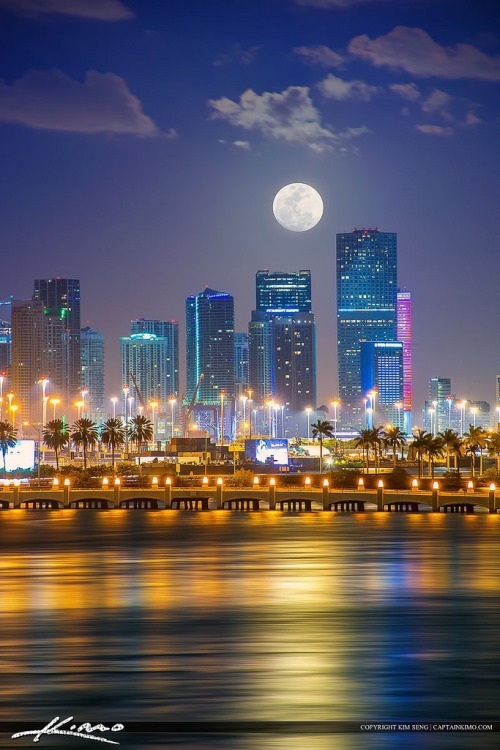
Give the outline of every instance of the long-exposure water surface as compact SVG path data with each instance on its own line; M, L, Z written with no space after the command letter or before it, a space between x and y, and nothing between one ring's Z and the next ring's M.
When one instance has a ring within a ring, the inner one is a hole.
M500 735L342 733L332 724L332 733L297 733L255 734L251 722L355 721L359 722L492 721L500 718L500 517L493 515L408 514L380 513L358 514L313 513L294 516L278 513L91 511L26 512L17 510L1 513L1 720L36 729L55 716L74 716L77 722L124 723L125 731L113 737L125 748L301 748L434 747L475 748L500 746ZM229 735L195 734L196 722L242 722L242 731ZM45 748L88 747L90 739L43 736L39 742ZM192 723L193 734L146 731L151 721ZM1 737L2 747L31 747L32 738L12 739L6 732ZM130 722L144 722L144 733L125 732Z

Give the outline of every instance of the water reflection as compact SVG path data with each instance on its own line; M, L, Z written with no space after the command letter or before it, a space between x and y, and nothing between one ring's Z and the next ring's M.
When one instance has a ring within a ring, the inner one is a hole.
M3 685L0 702L0 720L48 720L54 716L75 715L80 721L165 721L240 720L271 721L414 720L463 718L493 720L497 713L500 642L497 609L500 583L499 518L398 514L347 515L324 513L296 517L273 513L233 514L221 512L195 514L67 511L35 514L16 510L0 517L3 552L0 562ZM252 736L170 738L169 743L185 747L322 748L408 747L489 747L485 744L454 745L449 737L382 735L336 735L308 737ZM165 747L167 742L152 734L126 736L120 743L127 747ZM63 747L59 738L43 738L45 747Z

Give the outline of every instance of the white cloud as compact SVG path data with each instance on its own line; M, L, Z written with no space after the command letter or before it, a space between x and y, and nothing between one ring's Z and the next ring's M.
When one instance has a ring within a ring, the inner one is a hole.
M464 124L467 126L474 126L482 123L483 122L473 111L469 111L466 116L466 118Z
M364 101L368 101L379 91L378 87L372 86L360 80L346 81L330 73L324 80L317 84L317 87L326 98L332 98L340 101L350 99L359 99Z
M37 16L51 14L59 14L82 18L106 21L118 21L130 19L134 14L119 0L0 0L0 9L4 9L19 15Z
M233 146L242 150L250 150L250 144L248 141L244 140L237 140L232 143Z
M224 120L235 126L251 131L255 130L272 140L283 141L291 145L301 145L319 153L330 150L337 139L332 131L321 124L321 118L310 97L308 88L295 86L287 89L280 93L265 92L260 96L250 89L240 96L239 103L226 97L216 100L209 100L209 105L213 111L212 117Z
M394 84L389 86L390 90L399 96L408 101L416 101L420 98L421 94L418 88L415 83L410 83L408 84Z
M427 114L439 113L445 117L449 118L450 116L448 109L453 100L452 96L441 90L435 89L426 100L423 101L421 105L423 111Z
M398 26L386 35L371 40L367 35L358 36L352 39L348 47L350 53L368 61L378 67L388 67L397 70L403 70L411 74L423 77L436 77L448 79L459 79L468 78L495 81L500 81L500 56L489 56L470 44L458 44L454 47L445 47L438 44L422 29Z
M130 93L125 80L113 74L89 71L83 83L76 81L59 71L53 69L44 71L31 71L10 85L0 82L0 121L22 124L32 128L83 133L106 133L127 134L145 137L161 135L151 118L143 113L140 101Z
M239 44L235 44L229 52L220 55L214 62L214 67L221 67L227 65L235 64L249 65L254 62L256 55L260 48L259 46L254 46L250 48L244 48Z
M445 136L449 136L453 134L452 128L438 125L426 124L417 124L415 128L424 134L433 135L441 137Z
M304 46L294 48L294 52L306 62L312 65L316 65L320 67L329 68L339 68L343 66L344 58L339 54L328 47L323 45L315 45L313 46Z

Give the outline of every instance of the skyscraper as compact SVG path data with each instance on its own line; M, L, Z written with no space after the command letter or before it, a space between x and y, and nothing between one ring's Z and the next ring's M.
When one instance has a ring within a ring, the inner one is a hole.
M50 279L37 279L34 283L33 299L43 303L47 322L47 375L51 382L54 391L63 397L63 411L68 415L70 406L78 395L81 388L80 316L80 282L76 279L63 279L58 277Z
M249 386L249 338L247 333L243 332L239 332L234 335L235 347L235 354L234 358L235 366L235 396L241 396L245 394Z
M272 272L261 270L256 273L256 307L249 325L249 335L250 385L254 392L254 399L262 403L269 398L275 399L290 412L302 412L306 407L314 408L316 404L316 342L315 319L311 309L311 274L308 269L297 272Z
M166 398L177 396L179 392L179 327L177 321L166 321L140 318L131 322L131 335L146 333L152 334L167 341L165 352L166 352L166 359L164 363L166 383L165 390ZM125 379L124 383L129 382Z
M361 342L361 378L362 392L368 395L365 425L370 428L387 421L403 430L403 343L395 342Z
M128 337L121 337L120 342L122 383L129 387L129 397L134 399L134 412L139 413L141 407L146 411L151 401L157 402L158 413L167 413L167 399L175 394L175 377L172 381L172 371L176 369L174 361L175 347L171 337L159 336L153 333L141 332L143 333L133 333Z
M12 334L12 330L11 323L4 320L0 320L0 374L9 375L11 367L11 356Z
M412 402L413 380L412 351L412 300L411 293L406 290L401 290L397 292L397 340L403 343L402 357L403 377L403 395L402 399L404 418L402 429L407 433L411 433L412 419Z
M382 232L378 229L356 229L352 232L337 234L336 259L337 283L337 320L339 388L344 426L359 428L363 423L361 369L360 354L362 341L383 342L396 341L397 261L397 233Z
M40 379L46 376L46 328L47 320L45 315L43 302L30 300L13 300L12 305L12 367L11 371L12 387L19 410L17 416L19 425L24 421L41 426L44 412L43 403L43 394L39 383ZM7 416L11 419L12 415Z
M85 416L90 418L99 423L105 420L106 416L105 402L104 359L104 339L103 334L91 327L87 326L80 331L81 356L81 378L82 386L87 392Z
M213 290L207 287L201 293L188 297L186 301L186 353L187 375L187 398L190 402L198 385L197 402L207 405L219 404L221 391L227 399L234 397L234 299L230 294Z

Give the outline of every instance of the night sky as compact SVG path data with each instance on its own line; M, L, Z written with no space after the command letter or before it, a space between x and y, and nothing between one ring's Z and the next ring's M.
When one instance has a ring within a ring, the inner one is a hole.
M32 297L33 279L55 276L80 278L82 293L82 326L90 324L106 335L107 396L120 392L119 337L129 335L131 318L178 319L184 341L186 297L208 286L234 295L237 331L245 331L255 302L255 271L311 269L318 336L318 403L327 403L337 395L335 300L335 234L372 226L398 233L399 285L412 291L414 300L414 423L418 424L430 376L450 377L458 398L495 400L495 375L500 372L499 294L500 284L500 3L474 0L57 0L0 0L0 299ZM309 232L292 233L278 225L271 212L275 192L289 182L308 182L321 193L326 208L321 222ZM181 355L181 384L184 393L184 359Z

